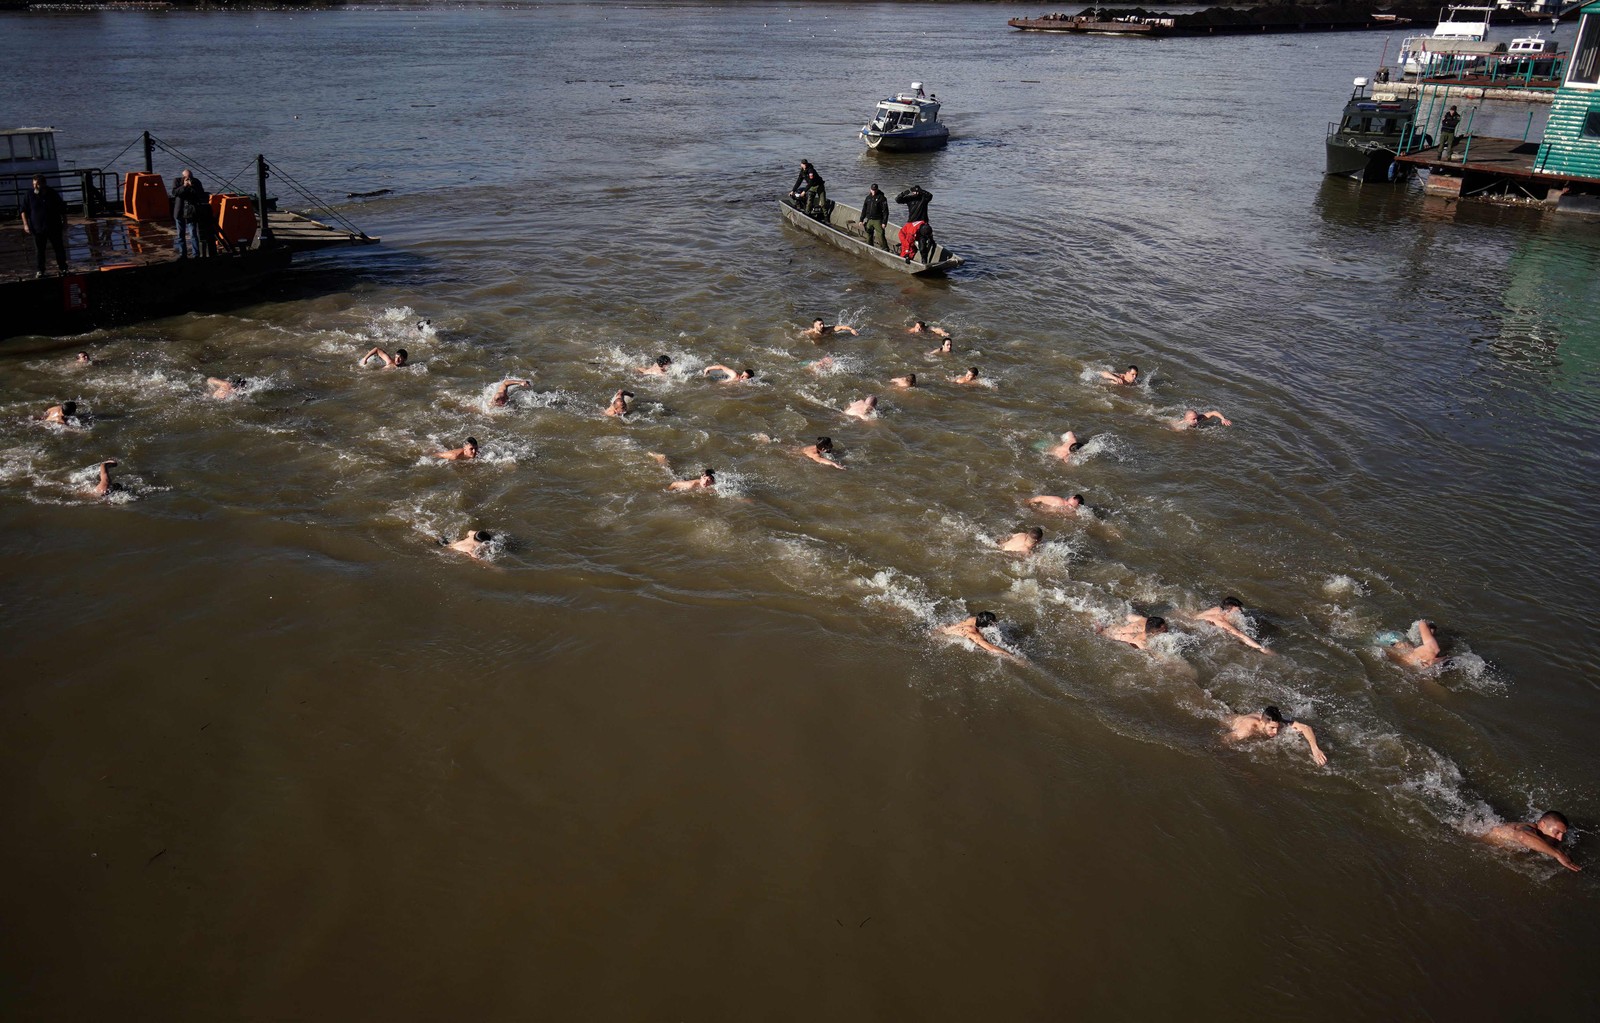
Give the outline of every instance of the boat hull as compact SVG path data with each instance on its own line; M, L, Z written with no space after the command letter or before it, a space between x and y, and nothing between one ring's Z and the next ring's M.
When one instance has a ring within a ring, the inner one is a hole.
M894 271L915 276L939 276L964 264L965 260L937 243L928 263L906 260L895 253L888 252L870 244L861 236L851 233L848 228L860 218L860 209L841 203L835 203L828 222L824 223L804 213L788 199L779 200L780 213L786 223L848 252L868 259Z
M1412 170L1408 165L1395 164L1395 151L1377 146L1367 147L1353 146L1330 138L1326 142L1326 175L1350 177L1368 183L1382 183L1403 181L1411 176ZM1412 146L1410 152L1421 151L1425 146Z
M1341 144L1330 140L1326 144L1326 176L1348 177L1367 182L1387 181L1387 171L1393 160L1393 154L1382 150L1370 151Z
M937 131L921 132L898 132L882 133L863 130L859 135L869 148L879 152L898 153L926 152L941 148L947 144L949 137L949 130L940 125Z
M282 247L207 258L85 268L78 268L64 276L16 279L0 282L0 307L8 310L0 337L74 334L97 328L184 312L253 291L277 276L290 265L292 251Z

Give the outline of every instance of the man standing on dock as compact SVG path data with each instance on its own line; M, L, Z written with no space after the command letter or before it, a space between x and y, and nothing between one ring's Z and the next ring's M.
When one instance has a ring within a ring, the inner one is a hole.
M188 258L191 238L197 259L205 254L201 239L204 214L208 205L208 197L200 183L188 169L184 169L172 195L174 216L179 259Z
M65 255L64 234L66 223L66 205L57 191L47 184L44 175L35 174L32 179L32 189L23 199L20 210L24 231L33 238L37 259L37 277L44 277L46 244L53 248L59 272L64 276L69 268Z
M1452 159L1457 130L1461 116L1456 105L1452 105L1441 120L1441 138L1439 149L1441 159Z

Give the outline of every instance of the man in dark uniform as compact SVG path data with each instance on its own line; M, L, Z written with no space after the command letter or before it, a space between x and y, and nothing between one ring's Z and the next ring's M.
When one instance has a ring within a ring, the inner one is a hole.
M37 259L37 276L44 277L46 244L53 248L59 271L63 275L69 270L65 254L64 235L67 213L65 203L57 191L47 184L43 175L34 175L31 190L23 199L20 209L24 231L33 237Z
M914 252L921 262L927 263L934 248L934 241L931 226L928 222L928 208L932 195L918 184L899 193L895 202L907 206L906 224L901 230L899 237L901 254L909 263Z
M1441 124L1441 139L1439 149L1442 159L1452 159L1457 130L1460 119L1460 115L1456 106L1452 105L1442 119Z
M932 195L919 185L915 185L896 196L895 203L907 205L907 223L911 223L928 220L928 208Z
M870 186L869 192L863 201L860 220L868 243L886 250L890 248L887 238L885 228L888 218L888 205L886 197L879 189L879 185L875 183Z
M796 202L806 213L815 216L826 210L825 181L808 160L801 160L800 170L791 193Z

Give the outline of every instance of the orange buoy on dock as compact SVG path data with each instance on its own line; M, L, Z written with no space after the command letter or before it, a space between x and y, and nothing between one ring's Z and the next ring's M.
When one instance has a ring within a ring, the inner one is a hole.
M138 221L166 221L172 219L171 201L165 189L161 175L152 173L130 172L125 176L124 189L124 212L126 216Z
M253 202L250 196L231 194L213 194L210 198L211 209L219 234L234 246L248 245L254 238L258 225Z

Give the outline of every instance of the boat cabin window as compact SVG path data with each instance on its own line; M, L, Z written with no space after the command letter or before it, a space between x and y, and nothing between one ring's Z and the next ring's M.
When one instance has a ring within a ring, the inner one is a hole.
M1600 17L1585 16L1582 22L1579 38L1575 45L1567 79L1567 85L1580 85L1595 86L1600 83Z
M0 150L0 159L6 162L52 160L56 157L53 134L44 134L14 134L6 136L7 147Z
M1584 138L1600 138L1600 110L1590 110L1586 116L1582 133Z

